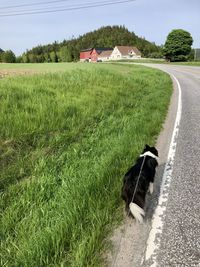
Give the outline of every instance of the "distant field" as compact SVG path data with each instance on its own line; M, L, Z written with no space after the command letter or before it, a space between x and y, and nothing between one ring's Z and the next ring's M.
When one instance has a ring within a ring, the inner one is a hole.
M40 70L38 71L44 70L48 72L51 71L55 72L56 71L64 71L69 70L75 67L77 67L77 65L89 65L86 63L48 63L22 63L18 64L12 63L0 63L0 70L36 70Z
M165 63L167 62L163 59L158 59L146 58L143 58L139 59L124 59L115 61L111 61L114 63L115 62L120 62L125 63L125 62L140 63L158 63L163 64L161 63Z
M160 71L140 66L103 64L38 64L28 65L30 70L45 71L50 73L27 76L18 76L0 79L0 155L1 217L0 221L1 251L1 266L16 267L64 266L69 267L97 267L103 265L102 255L106 247L106 239L115 224L120 221L122 215L121 208L120 190L123 175L146 143L154 144L165 118L172 90L172 83L168 75ZM11 69L28 69L26 65L6 66Z
M147 59L141 58L143 59L127 60L120 60L117 62L124 62L141 63L153 63L158 64L179 65L183 65L196 66L200 66L200 61L182 62L167 62L163 59L152 59L148 58L150 59L145 58Z
M68 71L74 69L78 68L77 67L86 69L88 64L78 63L45 63L37 64L33 63L23 64L14 64L0 63L0 76L14 75L21 74L32 74L53 72L59 72Z
M182 65L195 66L200 66L200 61L197 61L193 62L174 62L169 64L178 65Z

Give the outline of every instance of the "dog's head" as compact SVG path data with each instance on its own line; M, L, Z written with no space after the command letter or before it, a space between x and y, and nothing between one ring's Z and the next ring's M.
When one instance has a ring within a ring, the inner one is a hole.
M142 153L143 155L144 153L149 151L150 152L156 156L158 157L158 152L156 148L154 147L150 147L150 146L146 144Z

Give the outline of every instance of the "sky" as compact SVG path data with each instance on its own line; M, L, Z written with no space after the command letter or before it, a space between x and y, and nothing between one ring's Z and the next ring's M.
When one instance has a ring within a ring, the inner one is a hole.
M96 0L7 0L0 0L0 48L7 50L11 49L17 56L39 44L43 45L56 41L60 42L65 39L68 40L97 29L103 26L114 25L124 25L129 31L133 32L140 37L145 37L146 40L154 42L158 45L164 44L169 33L174 29L183 29L191 33L194 41L193 48L200 48L200 0L135 0L122 3L115 3L121 0L104 0L100 1ZM20 12L26 13L30 11L36 10L36 12L46 9L46 10L69 9L69 7L79 7L89 3L94 5L101 3L107 3L109 2L115 4L82 9L67 10L60 12L41 14L30 14L21 16L12 15ZM45 2L50 2L52 3L41 5ZM17 5L21 7L12 7ZM10 14L13 16L4 16Z

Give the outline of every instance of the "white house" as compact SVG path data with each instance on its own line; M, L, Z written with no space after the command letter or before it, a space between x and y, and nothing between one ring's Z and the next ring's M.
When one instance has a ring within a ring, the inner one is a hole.
M112 53L110 57L110 60L114 60L127 59L136 59L141 58L141 53L136 47L128 46L115 46L114 51L113 49Z
M103 51L99 54L98 59L98 61L109 61L110 59L111 53L112 55L113 50L106 50L108 51Z

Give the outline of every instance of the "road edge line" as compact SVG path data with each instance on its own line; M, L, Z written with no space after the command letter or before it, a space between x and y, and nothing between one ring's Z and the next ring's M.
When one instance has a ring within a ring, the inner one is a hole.
M166 211L170 185L172 177L173 167L176 149L180 123L181 119L182 107L182 92L180 84L177 78L172 74L168 73L173 79L176 83L178 87L178 104L175 122L172 135L170 144L167 158L161 184L160 194L157 206L153 216L151 230L150 230L144 257L143 262L149 261L151 263L150 267L156 267L157 265L156 261L157 257L156 253L160 246L161 237L165 216Z

